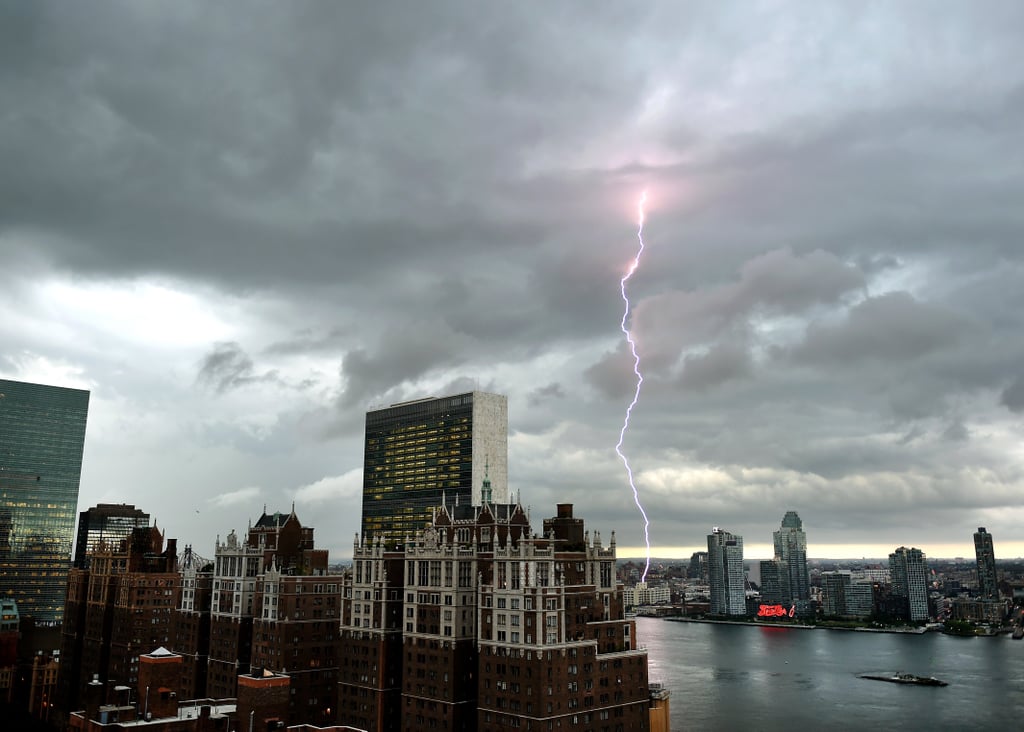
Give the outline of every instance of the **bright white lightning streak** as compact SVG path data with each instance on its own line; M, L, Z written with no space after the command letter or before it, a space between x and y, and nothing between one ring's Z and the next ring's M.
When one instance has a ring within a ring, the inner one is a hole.
M634 497L634 501L644 520L644 534L646 550L646 563L641 581L645 582L650 565L651 553L649 531L649 519L640 501L639 494L628 459L621 449L625 438L633 408L637 405L643 380L640 368L640 361L635 342L627 325L631 312L630 302L626 292L626 283L638 268L641 256L644 250L643 231L647 194L645 190L639 199L638 208L638 222L637 237L639 248L627 272L620 281L620 291L625 306L620 326L632 353L634 363L633 370L636 377L636 386L632 400L627 408L617 444L614 449L624 465Z

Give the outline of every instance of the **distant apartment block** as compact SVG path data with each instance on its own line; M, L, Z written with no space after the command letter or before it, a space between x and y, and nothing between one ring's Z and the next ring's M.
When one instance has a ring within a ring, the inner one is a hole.
M710 613L720 615L746 615L745 580L743 561L743 538L716 527L707 537L708 555L708 569L711 599Z
M997 576L992 535L988 533L984 527L979 527L974 536L974 541L976 556L979 596L984 599L998 600L999 596Z
M807 565L807 541L800 517L795 511L788 511L782 520L780 529L773 533L773 539L775 558L780 567L779 575L781 602L801 601L809 599L809 577Z
M660 586L650 587L647 583L641 582L633 586L623 588L623 602L627 608L647 605L664 604L671 602L671 589L666 586Z
M928 620L927 569L925 554L917 548L898 547L889 557L890 571L892 586L892 595L902 600L906 609L906 618L913 622Z

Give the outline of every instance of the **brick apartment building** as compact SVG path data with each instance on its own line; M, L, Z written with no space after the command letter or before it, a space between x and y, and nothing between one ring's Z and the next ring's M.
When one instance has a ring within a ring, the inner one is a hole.
M154 529L139 530L121 551L96 551L89 570L72 570L64 636L67 652L75 653L74 637L83 638L64 684L76 691L67 710L83 709L90 682L97 673L111 720L147 704L127 689L137 688L139 656L162 646L172 650L175 684L165 679L167 662L147 656L150 672L161 665L161 687L174 690L177 699L199 699L224 710L260 678L288 677L287 694L277 701L273 719L287 725L351 725L352 729L413 732L420 730L576 729L608 732L651 729L653 698L648 686L647 653L637 645L635 622L625 618L622 587L615 578L615 538L605 547L598 533L587 532L570 504L559 504L556 516L544 520L542 534L534 534L527 511L519 503L441 506L434 511L431 525L396 547L380 538L355 542L352 569L341 575L327 575L327 552L313 548L313 528L303 527L295 514L264 513L242 541L233 532L215 544L215 559L208 563L187 550L177 567L172 539L164 551L162 535ZM80 728L101 729L98 710L76 716ZM243 715L227 710L223 729L236 728ZM206 724L219 724L216 710Z
M180 591L176 609L172 614L172 636L170 645L182 658L180 689L183 698L197 698L206 695L210 640L212 587L213 579L213 564L194 553L190 545L186 547L182 555L179 569L181 574Z
M287 719L323 725L333 721L337 714L338 673L341 648L340 634L342 577L326 575L285 575L274 565L258 578L254 608L252 655L252 669L271 669L289 675L290 681L287 702Z
M533 536L528 515L520 504L439 507L431 526L406 543L403 551L387 551L381 542L355 543L353 572L345 588L342 634L345 642L339 687L339 720L371 730L494 730L509 727L530 730L573 728L607 731L648 730L650 723L647 653L637 646L634 621L625 619L621 585L614 580L615 542L604 548L596 532L592 539L568 503L559 505L556 517L545 520L543 536Z
M95 675L105 683L134 686L138 679L138 656L170 641L172 612L177 600L180 576L177 570L176 539L166 540L157 526L135 528L129 537L116 545L100 544L92 554L89 569L72 568L69 573L67 598L61 637L61 661L58 679L58 701L62 709L69 711L76 709L84 697L85 688Z
M304 575L325 574L327 566L327 551L314 549L313 528L303 527L295 513L293 505L291 513L267 513L266 508L257 523L249 527L246 537L241 541L233 530L223 543L217 538L212 583L210 641L208 661L207 694L218 698L235 696L238 674L248 671L252 663L253 620L258 577L272 567L286 575Z

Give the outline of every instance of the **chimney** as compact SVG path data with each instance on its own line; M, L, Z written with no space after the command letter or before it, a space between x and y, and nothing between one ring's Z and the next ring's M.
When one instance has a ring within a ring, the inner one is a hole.
M87 686L85 692L85 715L88 720L98 721L99 717L99 708L103 702L104 691L104 687L103 683L99 681L98 674L94 674L93 679Z
M183 660L181 656L161 647L149 654L139 655L138 690L139 710L145 720L175 717L178 711L177 693L183 666Z
M251 716L254 730L274 729L279 722L283 728L287 723L290 695L290 677L283 674L277 674L268 670L256 670L251 674L238 675L236 717L242 730L246 730Z

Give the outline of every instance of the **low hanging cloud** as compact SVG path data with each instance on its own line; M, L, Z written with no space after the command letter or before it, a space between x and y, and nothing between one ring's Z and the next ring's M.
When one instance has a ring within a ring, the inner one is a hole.
M808 329L806 340L792 351L797 361L826 365L851 365L865 361L903 363L955 345L968 325L964 319L945 308L920 302L907 292L893 292L881 296L869 298L851 308L845 321L837 325L811 325Z
M294 491L294 500L300 504L321 504L327 502L357 502L361 497L363 484L362 475L362 468L349 471L341 475L325 477L311 483L301 486Z
M678 383L682 388L700 391L713 388L726 382L750 377L753 373L754 365L751 354L745 345L736 343L722 343L714 346L701 354L691 353L684 358L682 371Z
M234 507L242 507L251 508L258 498L262 493L262 489L255 486L249 486L232 491L220 494L207 499L208 503L217 508Z

